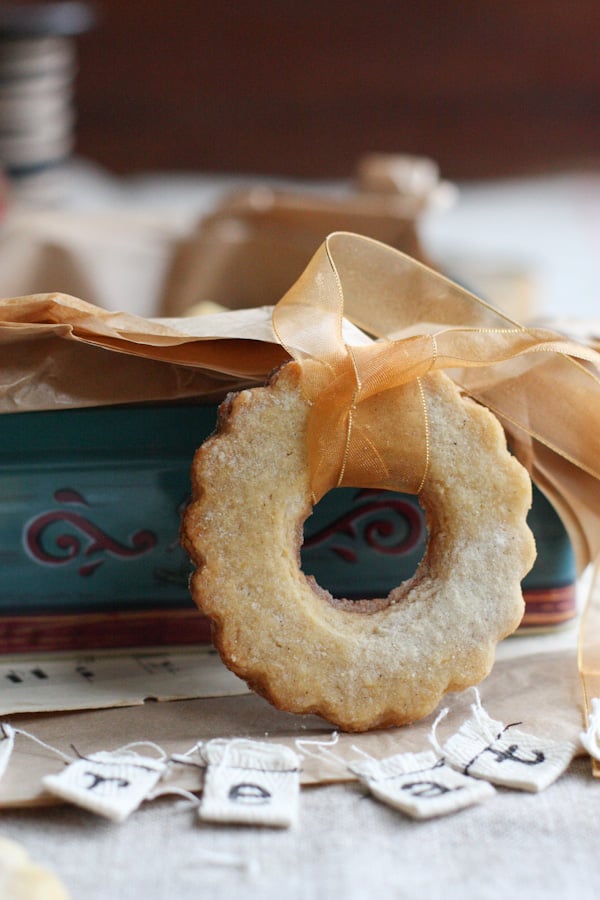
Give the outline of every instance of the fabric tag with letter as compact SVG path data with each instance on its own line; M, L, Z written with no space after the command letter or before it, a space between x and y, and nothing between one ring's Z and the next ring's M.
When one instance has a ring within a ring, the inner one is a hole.
M202 820L209 821L280 827L288 827L294 823L297 817L299 800L299 757L289 748L282 745L243 739L222 740L217 739L205 744L198 753L207 766L199 814Z
M101 752L73 761L59 775L48 775L43 778L43 783L47 790L65 800L116 822L124 821L147 797L167 770L164 761L125 751Z
M373 759L350 763L349 767L378 799L416 819L422 819L449 814L486 799L495 793L493 786L460 773L446 764L445 760L432 751L424 751L419 753L404 753L379 760Z
M518 723L506 725L491 718L480 705L472 705L473 715L443 746L443 754L448 764L465 774L511 788L536 792L546 788L562 775L571 762L575 752L574 744L538 738L530 734L517 730Z

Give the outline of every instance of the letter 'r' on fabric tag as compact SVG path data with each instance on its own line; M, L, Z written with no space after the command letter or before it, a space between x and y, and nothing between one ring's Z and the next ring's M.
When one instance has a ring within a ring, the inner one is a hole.
M294 823L297 817L299 800L299 757L286 746L242 739L210 741L200 749L200 756L207 765L199 813L200 818L205 821L221 822L278 827L288 827Z
M514 725L505 725L501 722L491 719L481 706L473 705L473 717L465 722L456 734L447 741L443 748L445 758L449 764L463 773L508 787L535 792L545 789L564 773L574 756L575 746L570 743L541 739L516 729Z
M12 752L14 746L15 734L14 730L8 725L4 723L0 723L0 779L3 777L9 762Z
M47 775L41 780L48 791L69 802L116 822L122 822L142 803L166 771L166 765L160 760L135 754L103 751L72 762L59 775Z
M449 814L482 801L496 793L491 784L471 778L450 767L434 751L425 751L417 754L409 753L400 754L380 760L367 760L349 764L350 768L378 799L416 819L423 819Z

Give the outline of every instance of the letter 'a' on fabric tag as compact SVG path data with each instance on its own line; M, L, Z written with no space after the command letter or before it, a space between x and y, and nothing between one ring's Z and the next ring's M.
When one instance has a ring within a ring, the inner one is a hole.
M574 756L575 746L571 743L541 739L516 729L515 725L505 725L501 722L491 719L480 705L474 703L472 707L473 717L464 723L456 734L447 741L443 748L444 757L449 764L465 774L511 788L536 792L545 789L564 773Z
M448 766L445 761L432 751L424 751L419 753L405 753L379 760L373 759L350 763L349 768L369 789L376 798L416 819L423 819L446 815L480 802L495 794L495 790L491 784L471 778Z
M0 779L3 777L9 762L12 752L14 746L15 732L12 727L5 723L0 723Z
M115 822L122 822L136 809L150 793L167 770L165 763L161 760L124 751L107 752L102 751L72 762L59 774L46 776L41 780L48 791L65 800Z
M199 813L201 820L208 821L279 827L288 827L296 821L299 802L299 759L295 752L286 746L243 739L223 740L218 739L209 742L200 749L199 754L207 765Z

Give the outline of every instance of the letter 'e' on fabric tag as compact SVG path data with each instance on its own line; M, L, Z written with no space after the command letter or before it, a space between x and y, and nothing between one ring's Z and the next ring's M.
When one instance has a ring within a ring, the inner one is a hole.
M416 754L410 753L400 754L380 760L373 759L350 763L349 767L378 799L416 819L423 819L449 814L482 801L496 793L491 784L468 777L447 765L445 760L432 751L424 751Z
M480 705L472 705L473 717L464 723L456 734L447 741L442 750L448 763L463 773L511 788L536 792L546 788L562 775L569 765L575 753L575 746L568 742L560 742L539 738L516 729L515 725L505 725L501 722L491 719Z
M9 762L13 750L15 737L15 732L12 727L4 723L0 723L0 779L3 777Z
M166 771L166 764L161 760L121 751L109 752L101 751L70 763L60 774L45 776L42 780L46 789L56 796L115 822L122 822L136 809L150 793Z
M199 813L201 819L207 821L278 827L288 827L296 821L299 801L299 757L287 746L243 739L223 740L218 739L208 742L198 751L207 766Z

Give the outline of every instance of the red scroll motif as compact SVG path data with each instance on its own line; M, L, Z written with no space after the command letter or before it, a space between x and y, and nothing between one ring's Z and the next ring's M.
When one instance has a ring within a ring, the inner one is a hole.
M365 502L341 516L316 533L305 539L302 551L309 551L323 545L329 540L344 534L355 540L363 540L374 552L389 555L400 555L408 553L418 545L425 537L425 528L423 516L415 505L399 496L374 490L362 490L355 499L361 500L366 497L381 498ZM345 546L338 541L331 545L330 549L346 562L355 564L358 560L358 553L353 549ZM398 516L405 525L401 530L398 526ZM396 534L398 539L390 543Z
M106 554L126 559L138 557L154 548L158 541L156 534L148 530L140 530L131 535L131 545L124 544L109 535L87 518L80 514L69 510L53 510L42 513L28 522L24 528L23 541L25 549L29 556L37 562L46 565L63 565L75 559L81 554L86 558L98 553L103 553L104 557L82 564L78 571L81 576L90 576L105 562ZM49 528L57 523L66 523L88 539L86 543L79 535L67 532L58 535L54 540L55 550L48 549L45 545L46 534ZM69 489L62 489L55 492L54 497L58 502L88 505L84 497L76 491Z

